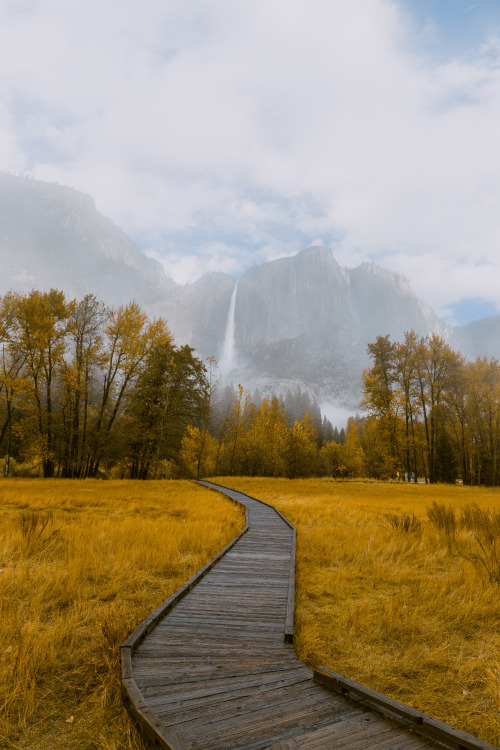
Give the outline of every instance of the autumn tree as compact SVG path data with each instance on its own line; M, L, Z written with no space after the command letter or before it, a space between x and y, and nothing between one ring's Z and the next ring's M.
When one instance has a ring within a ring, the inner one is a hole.
M217 474L218 442L217 438L212 435L208 432L203 436L202 432L199 427L192 425L188 425L182 440L180 455L180 463L186 475L193 478L209 477Z
M346 474L346 468L343 459L343 446L339 443L335 441L330 441L324 443L319 452L319 456L324 473L332 477L337 478L344 477Z
M235 391L230 392L219 440L220 455L217 462L217 472L219 473L222 466L223 472L232 475L239 473L243 460L243 442L251 401L251 394L240 383Z
M85 470L85 458L88 450L89 426L93 397L100 371L106 360L103 344L104 326L108 319L110 311L92 295L87 295L79 302L75 302L72 306L68 327L68 351L70 356L65 364L63 375L64 400L62 417L64 434L64 450L61 471L62 477L83 477Z
M500 483L500 363L495 359L478 358L474 363L469 363L465 368L465 384L463 399L464 411L463 415L464 425L461 432L465 481L471 484L482 483L492 485ZM457 405L456 413L460 413Z
M197 474L201 472L205 446L214 444L209 432L212 420L212 401L216 386L216 370L210 366L209 373L190 347L176 347L164 319L150 320L135 302L111 310L90 294L80 301L67 301L62 291L49 292L9 293L0 299L0 445L7 443L7 472L11 435L15 437L16 455L41 468L44 476L90 477L109 472L113 468L136 477L163 476L165 462L177 462L182 440L188 426L199 432ZM231 455L235 457L240 437L239 428L231 434Z
M319 452L319 457L326 472L333 477L339 478L348 477L360 477L365 476L367 467L365 451L362 444L361 431L359 425L367 421L359 418L355 419L351 417L348 421L346 432L346 439L343 445L334 441L324 443Z
M364 462L366 469L367 476L383 480L389 479L395 475L396 467L394 457L390 452L390 448L387 438L386 432L381 426L375 415L370 415L362 419L362 443L364 455Z
M84 474L92 477L97 475L105 450L109 445L111 433L129 390L140 373L150 353L163 345L171 345L173 339L164 319L149 321L146 315L134 301L111 312L104 334L104 346L105 356L102 364L101 385L97 403L96 416L92 423Z
M365 455L361 440L360 431L355 419L351 417L348 421L346 432L346 440L342 450L343 462L346 468L347 475L353 477L360 477L365 476Z
M192 348L185 346L178 348L168 341L164 341L150 351L145 364L135 382L129 400L126 430L130 437L130 477L144 479L157 476L160 461L173 459L181 449L182 438L190 424L199 424L202 414L207 384L205 367L201 361L194 356Z
M55 431L56 399L58 394L61 374L64 367L64 357L66 350L66 338L71 310L71 304L67 302L63 293L59 291L42 292L34 290L27 295L11 293L4 300L4 304L8 304L10 317L7 332L8 345L11 361L22 363L24 386L23 411L23 430L32 452L41 463L44 477L53 477L55 468ZM11 389L16 386L11 383Z
M418 424L422 409L419 397L419 384L417 364L419 355L422 349L423 341L414 331L405 333L404 342L396 344L396 374L397 384L396 396L399 400L402 414L404 415L404 445L403 450L404 458L403 463L405 470L409 475L418 473L419 463L418 457L420 448Z
M314 424L313 417L307 412L301 420L295 420L295 423L288 430L286 449L286 473L289 478L304 477L312 476L317 470L317 440L318 436Z
M376 341L368 345L367 350L373 361L371 368L365 369L363 373L363 398L362 407L376 418L377 441L380 455L383 459L384 467L383 471L389 475L395 472L399 462L399 449L397 437L397 422L400 409L400 401L397 394L398 384L398 353L397 344L393 343L388 335L377 337Z
M439 434L443 430L446 417L446 396L452 386L454 379L454 375L460 366L461 357L448 346L443 338L437 335L432 335L425 341L420 342L416 359L416 367L418 383L418 390L423 417L425 433L427 467L430 483L436 482L439 477L439 470L436 461L436 457Z
M219 393L220 373L217 362L214 357L209 357L205 368L206 374L204 381L204 386L201 398L199 411L200 415L199 420L199 427L194 429L198 429L199 438L197 444L196 472L192 475L199 479L203 475L207 474L207 468L202 468L203 461L207 465L211 465L210 460L205 455L207 452L212 457L214 445L214 439L211 438L210 431L213 421L214 403ZM215 463L213 469L209 473L214 473Z
M4 472L5 476L9 476L10 459L12 444L12 432L15 410L26 387L23 370L26 358L24 352L16 347L13 334L15 309L17 304L17 296L10 293L0 299L0 334L1 356L0 379L0 396L2 407L1 411L0 442L0 448L6 441L6 452Z
M269 476L284 476L286 472L287 417L283 403L279 401L277 397L270 398L264 398L257 409L253 404L248 407L247 414L247 423L244 438L244 447L243 470L250 475Z
M364 404L371 415L365 425L363 438L370 471L376 476L383 476L381 456L385 446L395 469L424 476L427 482L452 481L460 474L465 482L485 468L490 482L498 472L498 369L495 363L477 362L474 366L468 363L437 334L422 338L410 330L402 343L393 344L386 338L380 338L368 348L375 362L364 374ZM388 435L387 422L393 426L391 441L380 437Z

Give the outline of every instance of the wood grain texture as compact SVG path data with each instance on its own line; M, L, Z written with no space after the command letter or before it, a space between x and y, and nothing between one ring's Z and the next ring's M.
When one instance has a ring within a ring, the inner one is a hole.
M345 748L356 750L416 750L445 747L461 750L495 750L491 746L320 667L314 673L299 662L293 651L293 611L295 580L295 528L273 507L235 491L202 481L247 508L247 527L239 536L141 624L122 647L122 689L126 705L149 737L162 747L173 750L242 748L249 750L272 748L283 750Z

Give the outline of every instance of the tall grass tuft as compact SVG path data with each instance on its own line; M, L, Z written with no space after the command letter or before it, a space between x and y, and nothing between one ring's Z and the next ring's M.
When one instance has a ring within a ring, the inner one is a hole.
M451 506L447 507L444 503L439 503L435 500L427 511L427 515L429 520L439 531L443 532L450 542L455 538L457 527L457 522L455 512Z
M500 512L477 507L476 503L463 508L460 518L461 527L472 532L472 537L467 546L461 553L466 559L473 563L476 567L485 572L490 583L500 584Z
M428 517L431 522L447 539L450 552L458 555L469 561L479 570L486 574L487 580L491 583L500 584L500 511L495 511L485 508L481 508L475 503L468 504L461 508L460 513L455 513L454 507L434 502L427 512ZM459 531L471 532L459 536Z
M53 528L54 524L54 515L52 511L25 510L21 510L16 520L16 523L21 533L22 543L24 553L28 556L43 552L49 548L54 542L60 530L59 528Z
M385 515L385 517L391 527L397 531L407 532L405 533L420 532L422 529L422 521L412 513L403 513L399 514L393 513L389 513Z

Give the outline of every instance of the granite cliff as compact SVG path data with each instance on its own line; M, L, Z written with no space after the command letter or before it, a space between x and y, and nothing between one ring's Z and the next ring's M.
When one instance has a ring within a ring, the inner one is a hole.
M145 256L127 236L107 218L98 212L91 197L70 188L3 173L0 174L0 295L12 288L21 290L61 288L70 296L81 297L90 292L112 304L118 304L134 298L142 304L152 303L165 296L175 283L167 277L160 263Z
M365 264L352 270L341 268L330 250L312 246L299 254L249 268L237 282L234 305L234 340L231 347L232 362L223 354L228 330L230 304L236 281L229 276L218 274L204 276L193 284L177 288L154 306L153 311L165 315L180 338L194 346L204 356L212 355L225 364L225 377L265 390L296 384L310 388L319 399L332 399L353 405L359 397L362 368L367 365L366 345L380 334L402 339L406 330L412 329L423 335L446 331L438 318L414 295L406 278L371 264Z
M500 315L450 330L414 294L407 278L367 262L354 269L341 268L330 250L311 246L295 255L249 268L238 281L224 273L207 274L191 284L179 285L166 275L160 262L147 258L121 230L97 211L92 199L70 188L0 173L0 295L11 289L21 290L59 288L78 299L91 292L109 304L121 304L135 298L150 314L166 317L178 343L192 345L202 359L213 355L223 366L225 379L265 391L301 386L320 399L354 407L359 399L362 368L368 364L366 346L378 336L388 334L399 341L410 328L422 335L436 332L447 336L451 345L470 358L500 354Z

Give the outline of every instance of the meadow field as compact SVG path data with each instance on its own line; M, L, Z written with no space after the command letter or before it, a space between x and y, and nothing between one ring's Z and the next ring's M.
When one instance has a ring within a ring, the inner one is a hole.
M297 571L295 647L300 658L311 666L324 665L496 745L500 740L500 582L499 532L482 552L480 527L467 528L466 518L493 518L500 510L500 490L439 485L413 485L358 481L251 479L231 477L215 480L275 505L297 528ZM119 686L119 646L138 623L227 543L244 525L243 510L219 496L192 483L177 481L142 482L0 479L0 746L15 750L51 750L62 747L72 750L146 750L122 705Z
M232 539L244 525L244 511L236 504L192 483L179 481L157 482L0 479L0 747L15 750L91 750L143 750L145 746L123 706L120 693L119 647L137 624Z
M300 658L311 666L325 666L498 746L500 742L500 489L456 486L354 481L218 478L218 484L229 486L273 504L297 527L297 567L295 613L295 648Z

